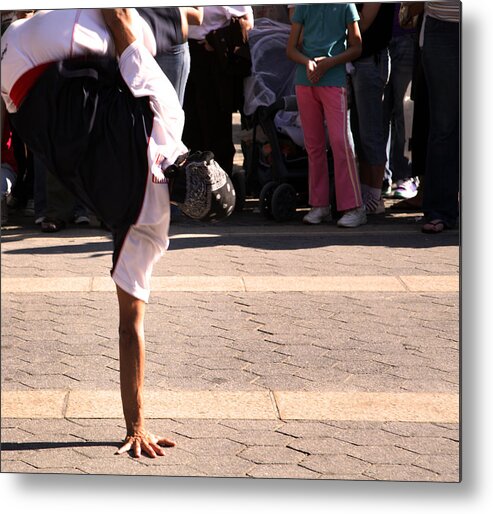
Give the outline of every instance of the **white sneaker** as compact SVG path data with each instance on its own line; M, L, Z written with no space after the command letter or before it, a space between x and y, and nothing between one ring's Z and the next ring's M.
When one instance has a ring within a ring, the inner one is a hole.
M90 219L87 215L83 214L79 214L81 215L76 215L74 218L74 223L78 225L87 225L90 223Z
M370 194L367 194L363 199L364 207L368 215L375 214L381 214L385 213L385 206L383 198L378 199L374 197Z
M337 225L340 227L350 228L354 228L367 223L367 219L365 207L363 206L344 212L346 213L338 220Z
M409 199L413 198L417 195L419 184L419 178L408 178L410 179L402 180L398 181L397 186L394 192L394 198L405 199Z
M331 221L331 212L330 207L313 207L303 218L303 222L307 224L319 224L323 221Z

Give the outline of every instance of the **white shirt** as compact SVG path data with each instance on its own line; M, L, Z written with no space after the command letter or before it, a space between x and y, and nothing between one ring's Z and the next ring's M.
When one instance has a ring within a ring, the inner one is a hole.
M206 35L210 32L224 27L228 25L232 17L241 17L250 14L253 21L253 10L251 6L204 6L204 15L202 24L200 26L190 25L189 28L188 38L196 40L204 40Z
M115 55L113 40L105 23L100 9L61 9L38 11L33 17L18 20L12 23L5 32L1 40L1 92L9 112L15 112L15 107L9 96L10 91L20 77L29 70L39 65L88 54L109 55ZM136 10L132 8L132 29L137 39L142 41L151 54L155 55L156 44L154 36L149 26L138 14Z

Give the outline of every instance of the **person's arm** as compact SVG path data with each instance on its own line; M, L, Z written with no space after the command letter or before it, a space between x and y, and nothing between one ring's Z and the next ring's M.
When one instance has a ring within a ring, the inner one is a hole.
M356 60L361 55L362 49L362 40L358 22L356 21L347 25L348 32L347 39L347 49L343 52L333 57L321 57L315 58L317 65L317 67L313 75L313 82L317 82L329 69L335 66Z
M254 20L253 11L249 11L249 12L239 18L242 26L246 31L251 30L254 26Z
M182 34L185 42L188 38L188 31L189 25L201 25L203 20L203 7L179 7L181 18L181 24Z
M288 58L293 61L306 67L307 76L310 81L312 81L313 74L317 66L315 60L310 58L301 52L299 48L299 43L303 27L300 23L292 22L290 34L287 45L286 53Z
M410 18L411 18L420 14L424 12L424 2L402 2L402 6L404 6L407 8L407 12Z
M143 390L144 390L145 352L144 325L145 302L130 295L117 286L117 293L119 305L119 349L120 371L120 386L123 410L126 424L127 434L123 444L116 453L120 454L132 450L136 458L140 457L143 451L152 458L165 455L162 446L175 446L175 443L165 438L158 437L148 432L145 428Z
M187 23L190 25L201 25L203 20L204 12L204 7L179 7L180 11L185 14Z
M378 13L381 6L381 3L366 2L368 3L364 3L362 10L359 13L360 18L359 23L359 28L362 33L366 31L371 25L375 19Z

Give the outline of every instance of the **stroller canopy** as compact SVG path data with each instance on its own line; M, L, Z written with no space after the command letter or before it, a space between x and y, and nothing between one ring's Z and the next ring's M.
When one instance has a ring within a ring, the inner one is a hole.
M252 64L251 76L247 77L244 82L244 113L250 117L260 106L267 107L282 97L295 95L294 79L296 64L288 59L286 52L287 44L290 32L290 25L273 21L267 18L261 18L255 21L255 27L249 31L249 41Z

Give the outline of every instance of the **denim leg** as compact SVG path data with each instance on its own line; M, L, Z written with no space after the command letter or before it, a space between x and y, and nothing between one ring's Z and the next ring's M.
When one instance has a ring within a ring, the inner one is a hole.
M391 68L389 81L385 89L384 100L384 117L387 136L390 128L390 136L387 148L388 159L393 181L402 180L412 175L409 160L405 155L406 132L405 127L404 98L412 78L413 68L414 44L413 35L409 34L392 39L389 45Z
M460 27L458 23L444 22L428 17L426 22L422 55L424 72L429 93L430 127L426 164L424 199L423 208L426 220L441 219L450 227L455 226L458 215L458 205L460 162Z
M355 145L358 153L362 153L358 157L371 165L377 166L386 164L386 141L384 128L383 107L383 94L389 75L389 59L388 50L386 49L373 56L358 60L354 64L355 69L352 78L355 105L356 109L358 130L352 135L360 140Z
M155 59L176 90L181 105L183 106L184 97L186 84L190 69L190 55L188 42L182 44L173 46L167 53L163 53L156 55Z

